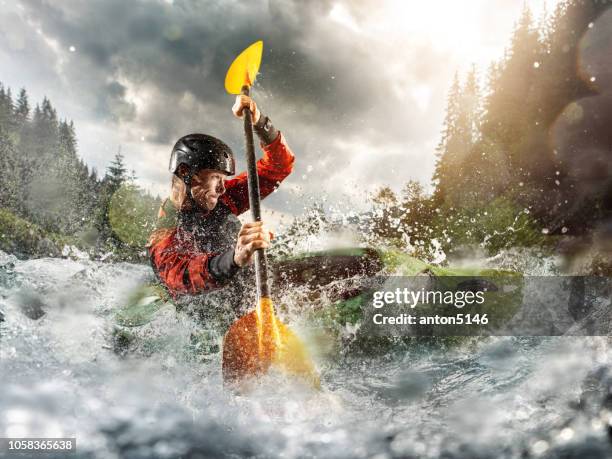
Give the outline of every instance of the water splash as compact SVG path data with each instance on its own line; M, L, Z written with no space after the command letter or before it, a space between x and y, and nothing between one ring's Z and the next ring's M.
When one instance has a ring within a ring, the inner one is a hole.
M128 264L107 264L86 260L44 259L25 261L0 253L0 307L5 313L5 321L0 323L0 372L3 390L0 394L0 434L77 436L79 457L209 457L238 456L285 457L324 456L345 457L451 457L608 457L612 451L608 437L612 351L607 337L512 338L502 337L472 341L456 347L418 343L400 344L379 354L372 349L357 350L348 347L339 353L317 355L323 390L318 392L291 382L281 372L268 374L254 386L247 397L223 389L219 351L208 353L206 358L187 358L191 335L196 328L190 319L169 313L150 324L150 333L174 338L131 354L117 354L112 347L112 311L125 300L130 289L153 276L148 267ZM527 253L509 252L487 262L492 266L522 266L542 274L550 265ZM37 319L28 318L22 311L18 298L23 289L36 293L45 314Z

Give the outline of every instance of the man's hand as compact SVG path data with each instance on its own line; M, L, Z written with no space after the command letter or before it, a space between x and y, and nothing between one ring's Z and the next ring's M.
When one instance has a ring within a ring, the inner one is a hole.
M261 114L256 104L249 96L243 95L237 95L235 103L232 108L232 111L237 118L242 118L243 110L245 107L249 108L251 112L251 116L253 124L256 124L259 120Z
M243 224L238 236L238 240L235 248L234 257L234 261L239 267L243 267L251 262L255 250L268 248L273 235L264 225L263 222L252 222Z

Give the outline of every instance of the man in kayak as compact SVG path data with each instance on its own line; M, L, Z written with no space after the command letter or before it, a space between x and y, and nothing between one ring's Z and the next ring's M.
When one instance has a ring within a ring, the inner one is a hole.
M237 216L249 209L249 203L246 171L233 178L228 178L236 173L234 156L229 146L217 138L203 134L190 134L179 139L173 148L169 167L172 174L172 196L161 205L159 227L152 235L147 246L154 270L159 280L163 283L174 299L208 292L240 283L238 278L244 278L250 270L243 269L252 261L255 250L269 247L271 235L262 222L240 223ZM235 116L242 117L243 107L249 107L252 115L253 128L260 140L264 156L256 163L262 199L270 194L292 171L294 156L286 143L284 136L272 125L269 118L261 114L256 104L250 97L242 95L237 97L232 110ZM253 290L254 280L248 286ZM234 297L234 307L239 299ZM233 296L242 296L234 291Z

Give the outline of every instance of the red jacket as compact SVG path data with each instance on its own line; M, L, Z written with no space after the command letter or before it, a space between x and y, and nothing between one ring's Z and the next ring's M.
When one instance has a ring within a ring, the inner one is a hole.
M233 249L237 236L237 231L231 235L215 233L217 221L221 222L230 213L236 216L241 214L249 209L247 174L243 173L225 182L226 192L220 198L216 208L208 214L186 215L180 213L169 220L175 220L152 233L148 248L153 267L158 277L165 285L173 296L186 293L193 294L210 290L220 287L224 280L213 274L209 264L217 256L216 265L224 259L223 264L233 263ZM262 145L263 157L257 161L257 169L261 198L265 197L274 191L278 186L292 171L294 156L280 132L274 141L268 145ZM206 239L213 239L229 237L226 253L208 250ZM167 214L169 206L164 205L160 211L161 221L169 219Z

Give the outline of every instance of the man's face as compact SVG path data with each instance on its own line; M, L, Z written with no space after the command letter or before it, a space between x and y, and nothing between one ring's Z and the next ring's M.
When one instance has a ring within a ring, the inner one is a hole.
M214 209L218 201L219 197L225 193L225 188L224 183L226 175L222 172L208 169L202 169L192 177L192 194L194 199L201 207L210 211Z

